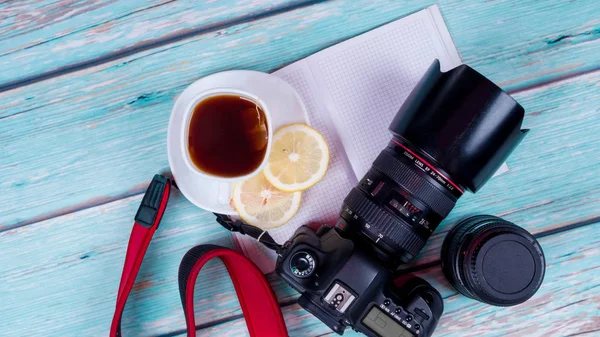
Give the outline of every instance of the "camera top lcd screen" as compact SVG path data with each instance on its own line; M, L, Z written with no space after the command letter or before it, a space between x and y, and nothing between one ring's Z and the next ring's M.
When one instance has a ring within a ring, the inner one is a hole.
M368 327L374 332L378 335L382 337L414 337L416 336L407 330L399 324L393 319L375 306L374 305L362 321L362 323Z

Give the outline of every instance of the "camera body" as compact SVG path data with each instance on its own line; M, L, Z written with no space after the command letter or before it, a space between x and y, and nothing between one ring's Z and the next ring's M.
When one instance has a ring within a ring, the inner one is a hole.
M403 104L390 125L391 139L359 183L346 197L336 227L323 226L317 232L303 225L280 250L276 268L277 273L301 294L299 304L341 335L347 326L372 337L400 337L431 336L443 311L443 302L438 292L423 280L405 275L403 285L392 277L399 264L410 262L416 257L438 225L451 211L465 191L477 192L496 171L529 131L521 129L525 110L512 97L482 75L464 64L442 74L437 59Z
M292 239L285 244L277 262L276 272L296 290L302 294L298 302L302 307L325 323L334 331L341 335L348 326L370 337L405 336L431 336L443 311L443 302L439 293L425 281L416 277L409 278L404 284L394 284L391 271L378 259L356 245L355 241L344 237L339 229L324 225L316 232L308 226L302 226L296 232Z

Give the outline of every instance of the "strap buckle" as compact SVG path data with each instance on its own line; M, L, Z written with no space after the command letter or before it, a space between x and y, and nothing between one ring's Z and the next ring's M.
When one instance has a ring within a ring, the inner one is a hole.
M170 180L162 175L156 174L147 189L135 216L135 222L146 228L152 228L155 224L156 219L162 204L163 204L164 192L170 182ZM168 198L167 194L166 198Z
M232 220L230 216L222 214L214 213L213 213L216 217L217 222L223 227L228 230L232 232L238 232L242 234L246 234L244 230L243 229L242 225L244 225L244 222L240 220Z
M247 224L241 220L232 220L230 216L222 214L213 213L216 217L217 222L223 227L228 230L232 232L237 232L243 235L247 235L255 239L266 247L278 253L282 250L282 246L273 239L266 230L262 229L258 227Z

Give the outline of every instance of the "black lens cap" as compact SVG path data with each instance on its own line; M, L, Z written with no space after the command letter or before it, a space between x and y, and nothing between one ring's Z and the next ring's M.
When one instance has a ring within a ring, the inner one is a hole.
M522 303L531 297L540 288L545 272L545 260L541 247L537 241L529 232L514 224L498 217L487 215L479 215L462 221L449 232L443 244L441 257L443 270L448 280L458 291L464 295L488 304L500 306L510 306Z

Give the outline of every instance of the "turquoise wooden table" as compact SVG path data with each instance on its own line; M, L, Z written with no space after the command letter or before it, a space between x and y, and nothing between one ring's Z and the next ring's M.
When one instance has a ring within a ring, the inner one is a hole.
M208 74L233 68L271 71L333 44L427 6L434 2L381 1L249 0L206 1L128 0L24 0L0 2L0 311L0 336L107 336L132 219L152 174L168 169L165 139L169 115L176 96L191 82ZM509 91L526 109L525 127L533 129L508 162L511 172L491 180L477 195L467 195L438 229L411 268L432 283L444 296L445 311L435 336L600 336L600 39L600 4L596 1L449 1L437 1L464 62L469 64ZM547 273L541 289L530 301L512 308L486 306L460 295L441 277L438 249L449 228L461 218L474 213L497 214L524 227L538 237L547 257ZM184 253L195 244L211 242L231 247L230 234L213 221L212 215L193 206L175 191L161 228L150 247L123 318L124 336L183 336L185 325L177 288L177 267ZM224 268L217 262L210 264L197 283L196 315L200 336L245 336L245 323ZM335 336L328 328L297 305L297 294L274 275L268 275L280 302L291 336Z

